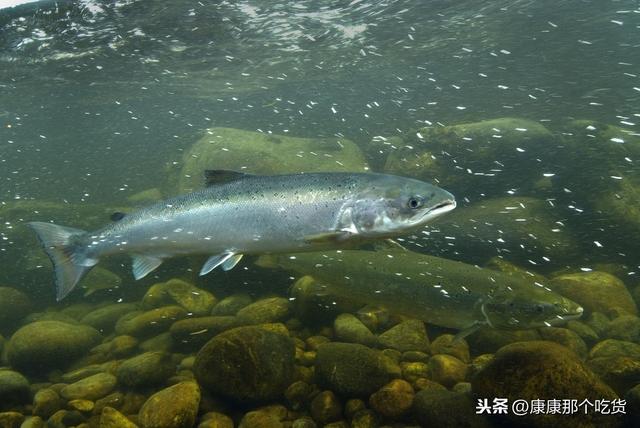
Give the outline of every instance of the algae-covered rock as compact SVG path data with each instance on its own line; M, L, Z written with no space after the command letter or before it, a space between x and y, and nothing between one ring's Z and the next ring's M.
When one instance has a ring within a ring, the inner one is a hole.
M606 313L615 308L620 308L632 315L638 315L638 311L634 301L629 292L622 281L613 275L603 272L594 271L590 272L585 272L566 274L555 277L551 280L549 286L557 292L581 305L584 309L586 314L596 311Z
M282 297L273 297L259 300L244 307L238 311L236 316L240 322L247 324L257 324L277 322L282 320L289 314L290 308L289 300Z
M550 264L559 265L570 260L579 254L580 248L572 230L557 223L566 216L560 207L551 205L543 200L530 197L517 197L511 196L482 200L465 207L460 207L443 217L437 224L437 233L430 233L429 241L439 245L450 245L452 241L445 238L452 236L456 238L453 242L455 249L476 262L483 264L496 256L506 256L510 261L522 265L530 265L529 259L542 265ZM506 273L523 276L523 272L511 270Z
M61 398L58 392L50 388L42 388L34 394L32 414L47 419L56 412L62 409L66 402Z
M472 387L476 397L485 398L492 402L493 398L507 398L511 404L516 399L530 400L539 399L544 400L557 399L561 397L580 397L580 400L587 399L591 401L606 399L610 400L618 397L614 391L600 380L572 351L556 343L544 341L511 343L498 351L493 359L472 378ZM566 427L566 415L556 414L530 414L523 417L510 414L502 416L513 423L526 423L530 426L543 427ZM617 422L614 416L591 412L585 413L572 414L574 424L602 426L616 426Z
M587 356L587 346L577 333L565 328L553 327L546 327L538 330L542 339L544 340L556 342L572 350L578 356L583 359Z
M588 366L606 382L610 386L620 394L624 394L628 389L637 384L640 377L640 345L636 343L613 339L606 339L596 344L589 352Z
M137 428L137 425L130 421L127 417L123 415L115 409L111 407L105 406L100 414L99 424L99 428Z
M482 428L490 426L484 415L477 415L475 404L470 396L467 394L449 391L443 388L428 388L420 391L416 394L413 403L412 413L420 424L425 427L454 428L462 427L473 428Z
M147 308L155 308L166 305L177 304L186 310L186 311L195 315L205 315L210 312L216 301L215 297L209 292L180 279L174 278L166 282L153 285L149 289L142 300L143 306Z
M108 373L99 373L85 378L65 387L61 391L61 396L68 400L79 399L96 400L104 397L113 391L116 385L117 381L116 377Z
M377 342L377 338L357 317L351 314L341 314L334 320L334 328L336 337L339 341L353 343L357 343L369 346L374 346Z
M94 328L82 325L70 324L57 321L38 321L24 326L14 333L7 346L7 358L12 366L30 371L40 371L69 365L74 359L84 354L100 340L101 336Z
M5 326L19 320L31 311L31 302L27 295L16 289L9 287L0 287L0 330L4 331Z
M80 283L81 288L85 290L84 296L88 296L96 292L103 290L110 290L119 288L122 283L120 276L100 266L96 266L90 270Z
M319 345L315 362L315 368L318 384L322 387L347 396L357 396L361 397L369 395L393 379L400 377L400 369L397 363L382 353L358 344L343 343L334 342Z
M388 172L430 180L435 178L462 193L476 190L479 182L483 184L485 190L500 193L513 188L532 188L537 180L543 178L543 166L536 158L555 160L554 153L557 149L553 135L543 125L526 119L512 118L499 118L480 122L422 128L412 136L407 136L405 141L397 145L395 149L382 149L389 153L384 168Z
M4 428L19 428L25 419L24 415L18 412L12 411L6 412L0 412L0 426Z
M610 338L628 341L631 342L640 342L640 317L633 315L622 315L613 319L608 325L605 335Z
M157 352L146 352L124 361L119 366L116 373L118 381L121 385L132 387L138 387L159 384L165 381L175 372L175 365L170 354L156 351Z
M418 320L405 320L379 335L378 339L383 346L390 348L396 349L402 352L407 351L414 351L429 352L429 341L424 323Z
M205 170L217 169L243 171L258 174L292 173L318 171L364 171L367 166L363 155L357 145L351 141L343 138L309 139L247 131L229 128L210 128L205 136L184 153L182 167L176 180L175 192L182 193L201 188L203 184L203 174Z
M313 398L310 407L310 412L313 419L320 424L325 425L329 423L336 422L342 418L342 406L339 400L332 391L322 391Z
M385 417L394 419L399 417L406 413L411 408L415 394L411 385L406 381L399 379L395 379L390 382L371 395L369 402L372 408L377 412Z
M200 390L197 383L190 381L185 381L164 389L152 395L144 404L140 410L138 418L141 427L146 428L190 428L194 425L196 418L201 397Z
M293 379L295 347L293 340L286 336L256 327L239 327L224 332L211 339L197 354L194 369L194 373L200 384L212 392L241 401L262 401L278 399Z
M228 416L222 413L216 412L208 412L201 417L201 421L197 428L234 428L234 424L232 419Z
M211 312L211 316L232 316L236 315L239 310L248 305L252 303L252 298L248 294L244 293L239 293L226 297L218 302L213 308Z
M450 388L457 383L465 380L468 369L467 365L454 356L443 354L436 354L428 361L428 378L445 386Z
M444 334L439 336L432 342L430 347L432 354L445 354L454 356L464 363L469 363L471 358L470 357L469 346L466 340L462 338L457 338L453 335L449 334Z
M170 333L176 342L181 343L195 345L202 345L215 336L225 331L240 325L240 323L235 316L209 316L205 317L190 318L176 321L170 328Z
M3 404L16 404L25 403L30 400L30 385L27 379L21 374L12 370L0 369L0 406Z
M91 326L98 330L105 332L111 332L114 328L117 321L120 317L137 309L137 305L132 303L115 303L95 309L86 315L81 319L81 323Z
M494 353L500 348L511 343L523 341L533 341L540 340L541 336L537 330L502 330L484 327L476 332L466 337L466 339L473 354L483 354Z
M181 319L187 316L187 311L180 306L170 305L172 306L165 306L140 313L132 313L127 316L121 317L116 324L115 329L116 333L120 335L129 335L137 337L146 337L166 331L176 320Z

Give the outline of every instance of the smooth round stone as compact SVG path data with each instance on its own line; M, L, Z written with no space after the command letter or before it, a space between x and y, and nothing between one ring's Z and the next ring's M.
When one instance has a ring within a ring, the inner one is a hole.
M20 428L47 428L45 422L41 417L37 416L27 416L24 421L20 426Z
M288 299L280 297L274 297L270 298L262 299L244 307L237 312L237 316L240 322L251 325L277 322L283 320L289 315L290 309L290 304Z
M175 373L175 366L171 354L155 351L157 352L146 352L124 361L118 368L116 374L118 382L122 385L133 387L149 386L162 383Z
M235 316L239 310L252 303L252 299L248 294L244 293L238 293L227 297L218 302L213 308L210 315L215 316Z
M200 384L212 392L241 401L262 401L278 399L293 379L295 347L292 338L256 327L238 327L219 334L208 342L197 354L194 369L194 373Z
M129 356L137 349L139 342L140 341L132 336L124 335L114 337L112 340L100 344L91 349L91 355L94 356L97 360L104 361L123 358Z
M403 415L411 408L415 394L411 385L407 382L401 379L394 379L370 396L369 402L372 408L377 412L387 418L395 419Z
M27 403L30 399L31 393L29 381L21 374L15 371L3 369L0 369L0 404L21 403Z
M640 341L640 318L633 315L623 315L611 320L606 331L605 335L610 338L639 343Z
M103 408L100 415L99 424L99 428L136 428L137 426L117 410L109 406Z
M466 380L466 376L468 371L468 366L457 358L450 355L443 354L439 354L433 356L429 361L428 366L429 374L428 378L443 385L448 388L450 388L457 383Z
M96 400L104 397L113 391L116 385L117 381L116 377L108 373L100 373L90 376L63 388L61 392L61 396L68 400L79 399Z
M87 413L91 412L94 408L95 404L93 401L81 399L76 399L68 402L67 407L71 410L76 410L83 413Z
M309 417L303 417L301 418L295 419L292 424L292 428L316 428L319 426Z
M640 361L640 344L614 339L607 339L598 343L589 351L589 359L599 358L616 357L628 357Z
M142 428L190 428L194 425L196 418L201 397L200 390L197 383L190 381L179 383L155 393L146 401L140 410L138 419Z
M74 410L59 410L50 417L47 422L47 428L62 428L73 427L81 424L85 422L86 418L79 412Z
M31 303L29 297L25 294L18 290L10 287L0 287L0 326L5 326L15 322L21 319L31 311Z
M358 412L354 415L351 421L350 428L377 428L380 424L379 419L375 413L371 410L366 409Z
M422 390L415 395L412 412L417 420L423 427L434 427L453 428L457 427L478 428L487 428L490 426L485 416L476 414L475 405L470 395L450 391L444 389L426 389Z
M306 408L310 401L312 393L315 391L314 387L308 383L303 381L296 381L291 384L286 390L284 394L285 399L290 408L294 410L299 410L303 408Z
M315 362L315 371L318 383L322 387L345 396L357 397L362 396L367 397L392 379L400 376L400 368L397 363L380 352L358 344L332 342L319 346Z
M124 315L136 310L138 305L131 303L117 303L101 307L90 312L81 318L81 323L95 328L100 331L109 333L113 330L118 319Z
M287 414L286 408L280 405L269 406L263 407L245 414L239 423L238 428L284 428L282 421L286 418Z
M97 374L106 372L105 367L101 364L93 364L68 372L64 373L60 378L61 381L65 383L74 383L91 376Z
M408 320L400 323L379 335L378 339L383 346L395 349L401 352L412 351L429 352L429 341L424 323L418 320Z
M84 354L101 339L100 334L91 327L75 324L70 324L57 321L39 321L26 325L15 332L7 346L7 357L10 364L14 367L30 371L41 371L66 366L78 357Z
M216 412L209 412L202 416L202 421L198 426L198 428L234 428L234 423L232 419L228 416L222 413Z
M542 339L558 343L570 349L582 358L585 358L587 354L587 347L585 343L579 335L573 331L565 328L553 327L546 327L538 329Z
M340 420L342 417L342 407L336 395L331 391L324 391L316 395L316 396L312 401L310 407L311 417L317 422L323 425Z
M352 419L356 413L362 410L366 410L366 403L361 399L349 399L346 403L344 407L344 413L347 419Z
M355 316L351 314L341 314L334 320L334 328L336 337L339 341L353 343L357 343L369 346L375 345L378 341L375 335Z
M56 391L50 388L43 388L35 393L33 403L33 407L32 414L47 419L55 413L63 408L65 402Z
M166 352L170 352L172 349L175 343L173 338L169 332L165 332L152 337L148 339L141 342L139 346L140 350L147 352L157 351Z
M184 319L174 322L169 331L176 342L197 345L201 346L215 336L229 329L239 326L239 322L237 318L233 316L208 316L204 317L200 317Z
M431 344L431 352L433 355L440 354L445 354L453 356L465 363L469 363L471 361L469 347L465 339L456 339L454 335L448 334L444 334L437 337Z
M140 313L134 314L120 318L116 324L115 330L118 335L129 335L137 337L147 337L159 334L166 331L176 320L181 319L187 316L187 311L183 308L179 306L165 306Z
M12 411L6 412L0 412L0 427L7 428L19 428L25 419L24 415L18 412Z
M180 279L174 278L166 282L156 284L149 288L142 300L143 306L149 308L159 307L165 305L177 304L182 307L191 314L198 315L208 315L216 301L215 297L209 292Z

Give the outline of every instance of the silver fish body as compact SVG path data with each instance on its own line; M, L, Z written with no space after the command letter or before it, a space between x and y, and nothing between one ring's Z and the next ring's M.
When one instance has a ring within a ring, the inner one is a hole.
M256 264L265 267L279 267L312 277L322 286L318 293L332 295L384 307L393 312L419 319L436 325L468 331L484 325L500 329L524 329L556 325L581 316L582 308L574 302L561 296L543 285L495 271L455 261L408 251L397 250L375 251L342 250L337 252L323 253L261 256Z
M244 254L251 254L311 251L352 246L365 240L388 238L409 232L455 207L455 200L451 194L433 185L413 179L381 174L345 173L317 173L269 176L258 176L226 171L208 171L209 186L199 191L167 200L126 215L97 231L88 232L47 223L35 222L29 224L36 231L56 270L57 295L59 300L69 293L84 274L104 256L123 252L132 254L134 277L140 279L158 267L164 259L177 255L211 254L201 271L204 275L220 265L226 270L233 268Z

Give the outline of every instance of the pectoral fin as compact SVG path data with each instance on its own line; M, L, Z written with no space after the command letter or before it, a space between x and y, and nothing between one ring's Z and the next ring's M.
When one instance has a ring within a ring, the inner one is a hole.
M484 325L486 325L487 324L483 323L478 322L473 324L472 325L461 330L456 334L453 340L455 342L465 338L466 337L474 333L478 330Z
M244 254L235 254L229 258L224 262L222 264L222 268L224 271L228 271L234 268L237 264L242 258Z
M309 235L304 237L305 242L312 244L322 244L331 243L342 242L346 240L354 234L348 231L334 231L336 232L319 233L321 234Z
M236 254L233 252L230 251L212 256L205 262L201 269L199 273L200 276L206 275L218 266L223 265L223 270L228 270L232 268L240 259L239 257L234 263L233 259ZM229 268L225 268L226 261L229 261ZM238 255L238 256L242 257L242 255Z
M159 257L143 255L133 255L133 264L132 268L133 274L136 280L143 278L154 270L160 266L163 260Z

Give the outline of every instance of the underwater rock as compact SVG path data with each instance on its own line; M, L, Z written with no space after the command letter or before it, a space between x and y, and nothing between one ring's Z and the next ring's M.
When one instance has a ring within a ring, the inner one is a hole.
M174 345L173 338L169 332L165 332L150 338L140 343L139 347L142 351L147 352L159 351L162 352L170 352Z
M120 276L100 266L94 266L79 284L81 288L85 290L84 297L89 296L99 291L116 289L120 287L122 283L122 280Z
M373 411L368 409L364 409L356 413L351 420L350 428L376 428L380 426L380 422L378 417Z
M567 328L572 331L576 333L586 344L586 345L590 347L596 343L599 339L598 334L588 325L582 321L574 320L570 320L567 324Z
M201 421L197 428L234 428L234 424L232 419L228 416L222 413L216 412L208 412L201 417Z
M469 345L464 338L457 338L451 334L442 334L435 339L430 345L431 353L435 355L438 354L445 354L453 356L457 358L464 363L468 363L471 361L469 349Z
M136 310L138 305L131 303L117 303L101 307L94 310L81 318L81 323L92 327L102 332L108 333L112 332L118 319L127 314Z
M640 318L633 315L622 315L613 319L608 325L605 335L610 338L633 342L640 342Z
M75 399L67 402L67 408L70 410L76 410L82 413L86 414L92 411L94 407L94 402L89 400L81 399Z
M371 395L369 402L372 408L377 412L386 418L396 419L403 415L411 408L415 394L411 385L406 381L399 379L395 379L390 382Z
M628 357L640 361L640 344L614 339L607 339L598 343L589 351L589 359L599 358L616 357Z
M74 383L86 378L100 373L104 373L108 371L105 365L99 364L93 364L85 366L72 370L61 375L59 380L65 383Z
M234 316L207 316L205 317L190 318L177 321L170 327L170 332L172 336L177 343L183 343L195 345L202 345L215 336L229 329L239 326L239 320Z
M541 339L558 343L570 349L578 355L582 359L586 358L588 350L587 351L587 346L577 333L565 328L555 327L546 327L538 329Z
M626 426L634 426L640 419L640 383L635 386L626 392L624 396L624 400L626 401L626 409L627 413L626 420Z
M140 426L144 428L190 428L194 425L196 418L201 397L200 390L197 383L190 381L185 381L164 389L152 395L144 404L140 410L138 418Z
M122 335L120 336L116 336L112 339L106 342L100 344L91 349L90 354L91 359L96 362L102 362L127 357L135 351L139 343L138 339L127 335Z
M390 348L396 349L402 352L409 351L414 351L429 352L429 341L424 323L418 320L406 320L396 325L378 336L378 339L381 345Z
M252 303L252 298L248 294L244 293L238 293L226 297L218 302L213 308L210 315L215 316L232 316L236 315L239 310Z
M4 369L0 369L0 408L5 404L16 404L29 402L31 397L30 385L28 380L21 374L15 371Z
M79 425L86 422L86 418L79 412L74 410L68 410L62 409L53 414L47 421L47 428L65 428Z
M69 324L78 324L78 320L69 315L61 312L48 310L43 312L33 312L29 314L21 320L22 325L28 325L28 324L40 321L57 321Z
M591 272L584 272L561 275L553 278L548 285L555 291L572 300L581 305L584 308L586 316L595 311L606 313L615 308L620 308L628 313L632 315L638 315L638 311L634 301L623 282L615 276L604 272L593 271Z
M43 388L35 393L33 401L33 407L32 414L47 420L50 417L56 412L64 408L65 402L56 391L50 388Z
M29 297L20 291L13 288L0 286L0 329L4 330L6 326L15 322L21 319L31 311L31 303Z
M400 377L400 369L397 363L382 353L358 344L343 343L334 342L319 345L315 362L315 371L318 383L322 387L346 396L366 397L368 396L393 379Z
M123 316L117 321L115 329L116 333L120 335L129 335L137 337L146 337L161 333L167 330L176 320L181 319L187 316L187 311L180 306L171 305L173 306L166 306L154 309L141 313L133 313Z
M289 385L285 391L284 396L287 403L293 410L299 410L306 407L310 402L313 393L317 393L317 389L310 384L301 380L298 380Z
M329 423L339 421L342 417L342 407L340 401L332 391L322 391L313 398L310 407L310 412L314 421L320 424L325 425Z
M107 373L99 373L78 381L65 387L61 391L61 396L68 400L81 399L92 400L96 400L104 397L113 391L117 383L117 379L114 375Z
M467 375L468 369L467 365L454 356L443 354L437 354L432 357L427 364L429 374L428 378L448 388L450 388L457 383L465 380Z
M544 200L530 197L511 196L480 200L468 206L461 206L440 219L430 232L428 238L430 244L454 249L464 255L467 262L485 264L496 256L504 256L514 263L528 266L531 260L542 265L552 264L558 266L575 259L580 253L580 248L571 230L556 223L567 216L558 206L552 206ZM445 238L455 236L455 240ZM516 275L513 271L508 273Z
M175 373L175 365L170 354L156 351L157 352L146 352L124 361L119 366L116 373L117 379L119 384L130 387L140 387L150 385L162 384L168 378Z
M47 428L45 422L41 417L37 416L27 416L24 421L20 426L20 428Z
M417 393L413 401L412 413L421 425L427 427L450 428L466 427L469 428L484 428L490 426L484 415L480 415L476 414L474 402L471 397L467 394L449 391L445 389L424 389Z
M182 168L175 178L174 193L183 193L202 188L203 182L203 171L215 169L232 170L264 175L319 171L327 172L332 171L357 172L366 170L367 166L364 156L356 144L349 140L343 138L313 139L299 138L281 135L261 133L229 128L210 128L205 135L183 154Z
M127 197L127 201L134 204L147 205L164 199L161 191L157 188L151 188L136 193Z
M251 325L276 322L285 319L289 313L290 307L289 300L282 297L273 297L259 300L244 307L237 312L237 318L242 323Z
M385 172L425 179L430 181L435 178L461 193L472 193L477 190L479 181L483 184L483 189L491 189L495 192L500 193L513 188L531 189L534 183L544 176L537 158L555 160L554 152L557 146L552 133L539 123L525 119L506 117L471 123L465 123L448 126L439 126L420 128L414 137L407 135L405 142L395 141L396 148L381 148L389 153L384 168Z
M610 387L618 394L622 396L640 380L640 360L622 356L617 357L599 358L588 359L587 363L588 367L596 374Z
M482 327L472 334L466 337L466 339L473 354L486 354L495 353L498 349L511 343L523 341L536 341L541 339L540 335L537 330L500 330L486 327Z
M7 346L7 358L12 366L30 371L40 371L69 365L74 359L84 354L101 339L101 335L94 329L85 325L69 324L57 321L38 321L24 326L14 333Z
M402 373L402 377L409 382L413 383L422 378L428 378L429 374L428 362L401 362L400 365Z
M616 393L599 379L573 352L558 344L546 341L534 341L508 344L498 351L493 359L472 378L472 388L476 397L487 399L491 402L496 397L509 399L509 404L518 399L529 400L537 399L548 400L569 397L581 400L587 399L592 403L596 400L617 398ZM566 415L558 414L529 414L525 416L517 416L512 413L500 417L512 422L537 427L566 427ZM591 411L586 414L579 412L572 415L572 423L607 427L618 425L615 416L601 414Z
M334 328L336 337L339 341L353 343L357 343L369 346L374 346L377 342L377 338L357 317L351 314L341 314L334 320Z
M194 373L200 384L215 394L219 394L240 401L263 401L276 399L280 397L292 380L294 365L295 346L292 338L256 327L239 327L224 332L211 339L197 354L194 369Z
M196 315L208 315L216 301L215 297L209 292L180 279L175 278L163 283L158 283L150 287L142 300L143 307L148 308L155 308L166 305L176 304L180 306L190 313Z
M18 412L12 411L6 412L0 412L0 426L4 428L19 428L25 419L24 415Z
M105 406L102 410L100 414L99 424L99 428L137 428L137 425L132 422L125 416L119 412L115 409L111 407Z
M310 417L306 416L294 420L292 424L291 428L317 428L318 426Z
M247 412L240 421L238 428L284 428L283 420L287 417L287 409L280 405L271 405Z

